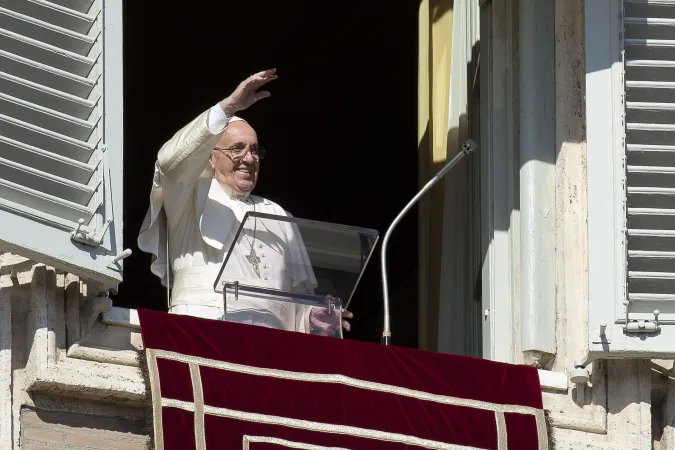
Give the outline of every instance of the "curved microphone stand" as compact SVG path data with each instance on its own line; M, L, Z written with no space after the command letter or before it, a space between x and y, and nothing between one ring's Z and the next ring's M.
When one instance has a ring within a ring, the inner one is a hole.
M400 221L421 197L432 187L454 166L467 155L471 154L478 147L473 140L469 139L461 146L461 150L432 178L426 184L403 209L395 218L389 227L382 242L381 257L381 263L384 303L384 325L382 335L382 344L387 345L391 344L391 338L387 274L386 261L386 253L389 240L393 230Z

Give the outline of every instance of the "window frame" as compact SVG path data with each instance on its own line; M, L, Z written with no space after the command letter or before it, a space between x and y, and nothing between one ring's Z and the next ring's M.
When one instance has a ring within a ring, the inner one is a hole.
M493 1L482 1L480 30L481 60L480 149L477 153L480 159L481 247L483 257L481 289L483 316L482 338L484 358L497 361L514 363L518 361L515 329L517 322L514 314L518 296L517 273L519 265L520 214L515 206L519 195L517 163L518 159L514 127L518 120L513 95L518 83L516 61L513 55L513 3L509 0L499 0L497 7ZM503 17L503 21L497 22L496 17ZM506 225L509 230L499 230Z

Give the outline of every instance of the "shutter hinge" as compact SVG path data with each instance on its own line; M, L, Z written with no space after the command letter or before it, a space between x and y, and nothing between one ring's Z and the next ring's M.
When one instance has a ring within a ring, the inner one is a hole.
M79 219L76 227L71 233L71 240L87 245L97 247L102 245L105 234L112 222L110 211L112 201L110 173L108 173L109 167L107 153L107 147L104 143L100 148L101 155L97 164L97 169L100 169L102 173L101 186L103 190L103 197L98 207L103 206L104 211L102 215L103 222L100 227L96 226L91 230L85 229L81 226L86 222L83 218Z
M660 331L660 326L658 322L659 310L654 310L654 321L644 320L629 320L629 309L630 301L625 301L624 303L626 311L625 320L624 331L628 333L652 333Z
M87 245L94 246L99 246L102 244L105 233L110 225L111 221L107 220L100 229L91 231L81 228L84 223L84 219L79 219L77 227L71 232L71 240Z

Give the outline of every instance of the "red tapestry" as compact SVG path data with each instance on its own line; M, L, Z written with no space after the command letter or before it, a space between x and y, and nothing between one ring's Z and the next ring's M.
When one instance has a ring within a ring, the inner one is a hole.
M139 310L139 315L151 386L154 417L155 449L243 449L258 450L307 449L395 450L404 449L477 449L512 450L547 449L547 438L541 391L536 369L473 358L301 334L254 326Z

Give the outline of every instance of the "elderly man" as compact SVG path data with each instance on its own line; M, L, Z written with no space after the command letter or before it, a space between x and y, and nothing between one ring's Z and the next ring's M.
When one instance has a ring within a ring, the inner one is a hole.
M234 114L269 96L269 91L258 91L262 86L277 78L276 69L257 73L243 81L232 94L201 114L167 141L158 153L148 211L138 239L139 249L153 254L152 272L161 278L163 285L172 287L169 309L171 313L184 314L220 320L225 313L221 296L213 292L212 286L245 213L251 211L288 216L287 212L275 203L251 194L257 183L263 150L259 145L256 133L248 123ZM238 242L225 275L256 285L297 292L310 292L317 285L310 264L295 264L290 261L306 260L307 255L298 236L293 236L293 228L288 226L276 232L294 245L274 246L265 236L264 225L245 242ZM249 297L235 303L228 303L228 320L308 333L315 332L325 333L341 328L337 313L329 314L326 308L313 308ZM349 323L342 320L342 326L349 331ZM345 312L343 318L352 317L351 313Z

